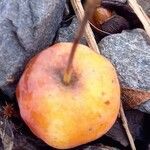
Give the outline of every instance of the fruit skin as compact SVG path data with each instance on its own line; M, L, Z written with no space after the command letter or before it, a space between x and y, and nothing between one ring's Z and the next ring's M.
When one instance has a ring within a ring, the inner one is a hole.
M73 43L60 43L54 45L43 51L33 58L28 64L18 84L16 94L22 118L34 134L51 146L60 149L66 149L75 147L79 145L87 143L100 137L110 129L114 123L117 117L120 105L120 88L116 73L114 68L108 60L102 56L96 53L86 46L82 45L78 45L73 63L73 71L71 84L67 86L62 83L63 73L67 65L68 58Z

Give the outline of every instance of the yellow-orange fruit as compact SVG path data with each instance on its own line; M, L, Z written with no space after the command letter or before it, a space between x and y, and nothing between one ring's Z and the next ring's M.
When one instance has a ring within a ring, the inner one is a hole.
M115 70L111 63L105 58L103 56L99 55L86 46L82 45L78 45L73 63L73 70L71 83L68 85L63 84L63 75L65 70L72 45L72 43L60 43L52 46L40 53L31 60L27 66L19 82L16 93L22 118L34 134L51 146L60 149L72 148L77 146L94 140L100 137L110 129L116 120L118 114L120 103L120 88Z

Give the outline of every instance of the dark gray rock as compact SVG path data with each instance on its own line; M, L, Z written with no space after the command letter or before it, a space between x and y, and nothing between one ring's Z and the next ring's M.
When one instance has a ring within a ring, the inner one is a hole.
M143 103L141 104L143 105L140 105L136 108L139 110L143 112L146 112L150 114L150 100L147 101Z
M116 34L106 37L99 43L99 47L103 55L110 59L117 71L122 85L125 86L132 88L148 91L150 90L150 40L144 30L140 29L134 29L136 30L128 31L124 31L120 34ZM150 108L150 102L148 101L142 106L147 109L139 109L145 112L150 113L150 109L146 108Z
M75 35L78 29L79 23L76 17L74 17L71 23L68 27L63 27L59 29L57 38L56 42L73 42ZM86 44L86 41L84 37L82 39L81 37L80 43L85 44Z
M133 137L133 139L134 139L138 140L143 141L145 137L144 136L144 126L143 128L144 120L144 113L137 110L129 110L125 112L126 114L127 119L128 121L128 125L131 133ZM121 144L126 147L127 146L129 145L128 139L124 128L123 127L121 120L118 119L113 126L106 134L107 136L112 138L114 140L120 142L120 144Z
M33 134L28 133L25 134L21 133L20 128L11 121L5 118L1 118L0 116L0 139L1 141L0 146L0 150L32 150L50 149L53 149L39 139L32 135ZM27 129L23 129L21 130L25 130Z
M16 84L22 72L27 61L34 55L43 49L47 47L52 43L59 26L60 22L62 21L62 17L65 5L65 0L8 0L1 0L0 3L0 89L6 93L11 97L14 95L15 89Z
M118 148L107 146L100 144L94 144L96 145L90 145L84 146L80 149L81 148L74 149L77 150L120 150Z

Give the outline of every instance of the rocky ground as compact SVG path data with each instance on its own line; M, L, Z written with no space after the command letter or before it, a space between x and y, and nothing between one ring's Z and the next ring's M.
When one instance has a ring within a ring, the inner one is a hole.
M78 21L71 9L67 12L70 7L66 7L69 1L61 0L13 0L1 0L0 3L0 75L0 150L21 150L31 150L52 149L47 145L33 135L21 119L19 115L19 112L15 96L15 88L28 60L39 52L51 45L58 42L73 41L78 25ZM102 53L106 57L111 61L116 68L122 86L148 92L150 88L150 39L142 28L136 28L127 30L120 33L110 35L103 38L98 38L97 42ZM144 99L141 103L132 109L125 110L131 132L135 140L136 145L138 150L144 150L148 149L148 144L150 148L150 134L149 130L150 122L150 99ZM104 136L96 141L74 149L78 150L117 150L130 149L129 143L122 125L120 119L118 119L112 129ZM141 5L150 17L150 0L138 0ZM83 37L80 42L87 45L85 38ZM9 119L9 113L5 111L8 107L11 115Z

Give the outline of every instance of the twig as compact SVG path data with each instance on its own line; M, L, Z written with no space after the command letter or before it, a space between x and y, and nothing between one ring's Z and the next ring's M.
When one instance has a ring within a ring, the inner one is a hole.
M85 28L85 37L88 43L89 47L96 51L96 52L100 54L100 52L97 44L95 40L94 35L90 26L89 24L89 22ZM136 150L136 149L133 138L128 127L126 116L125 117L124 110L122 104L122 103L121 101L120 112L121 118L123 123L123 127L124 127L130 143L132 150ZM81 21L84 16L84 10L81 3L81 0L71 0L72 5L77 16L80 21Z
M129 140L132 150L136 150L136 149L133 138L130 132L127 121L124 111L122 104L121 102L120 110L121 120L122 120L122 124L125 130Z
M89 18L92 17L94 11L96 7L96 3L94 3L91 1L87 1L86 5L86 9L84 15L84 16L79 27L72 46L70 55L69 56L67 66L65 70L64 77L63 75L63 80L64 84L68 85L70 83L72 74L72 66L76 50L80 40L84 33L85 27L87 23Z
M90 48L91 48L97 52L98 53L99 53L99 49L96 43L93 32L88 22L85 29L85 33L84 34L87 42ZM82 6L81 0L71 0L71 2L77 17L80 22L83 20L84 14L84 10Z
M137 0L128 0L128 2L130 6L134 11L136 15L137 15L144 27L144 28L150 38L150 19L144 11L142 7L138 4Z

